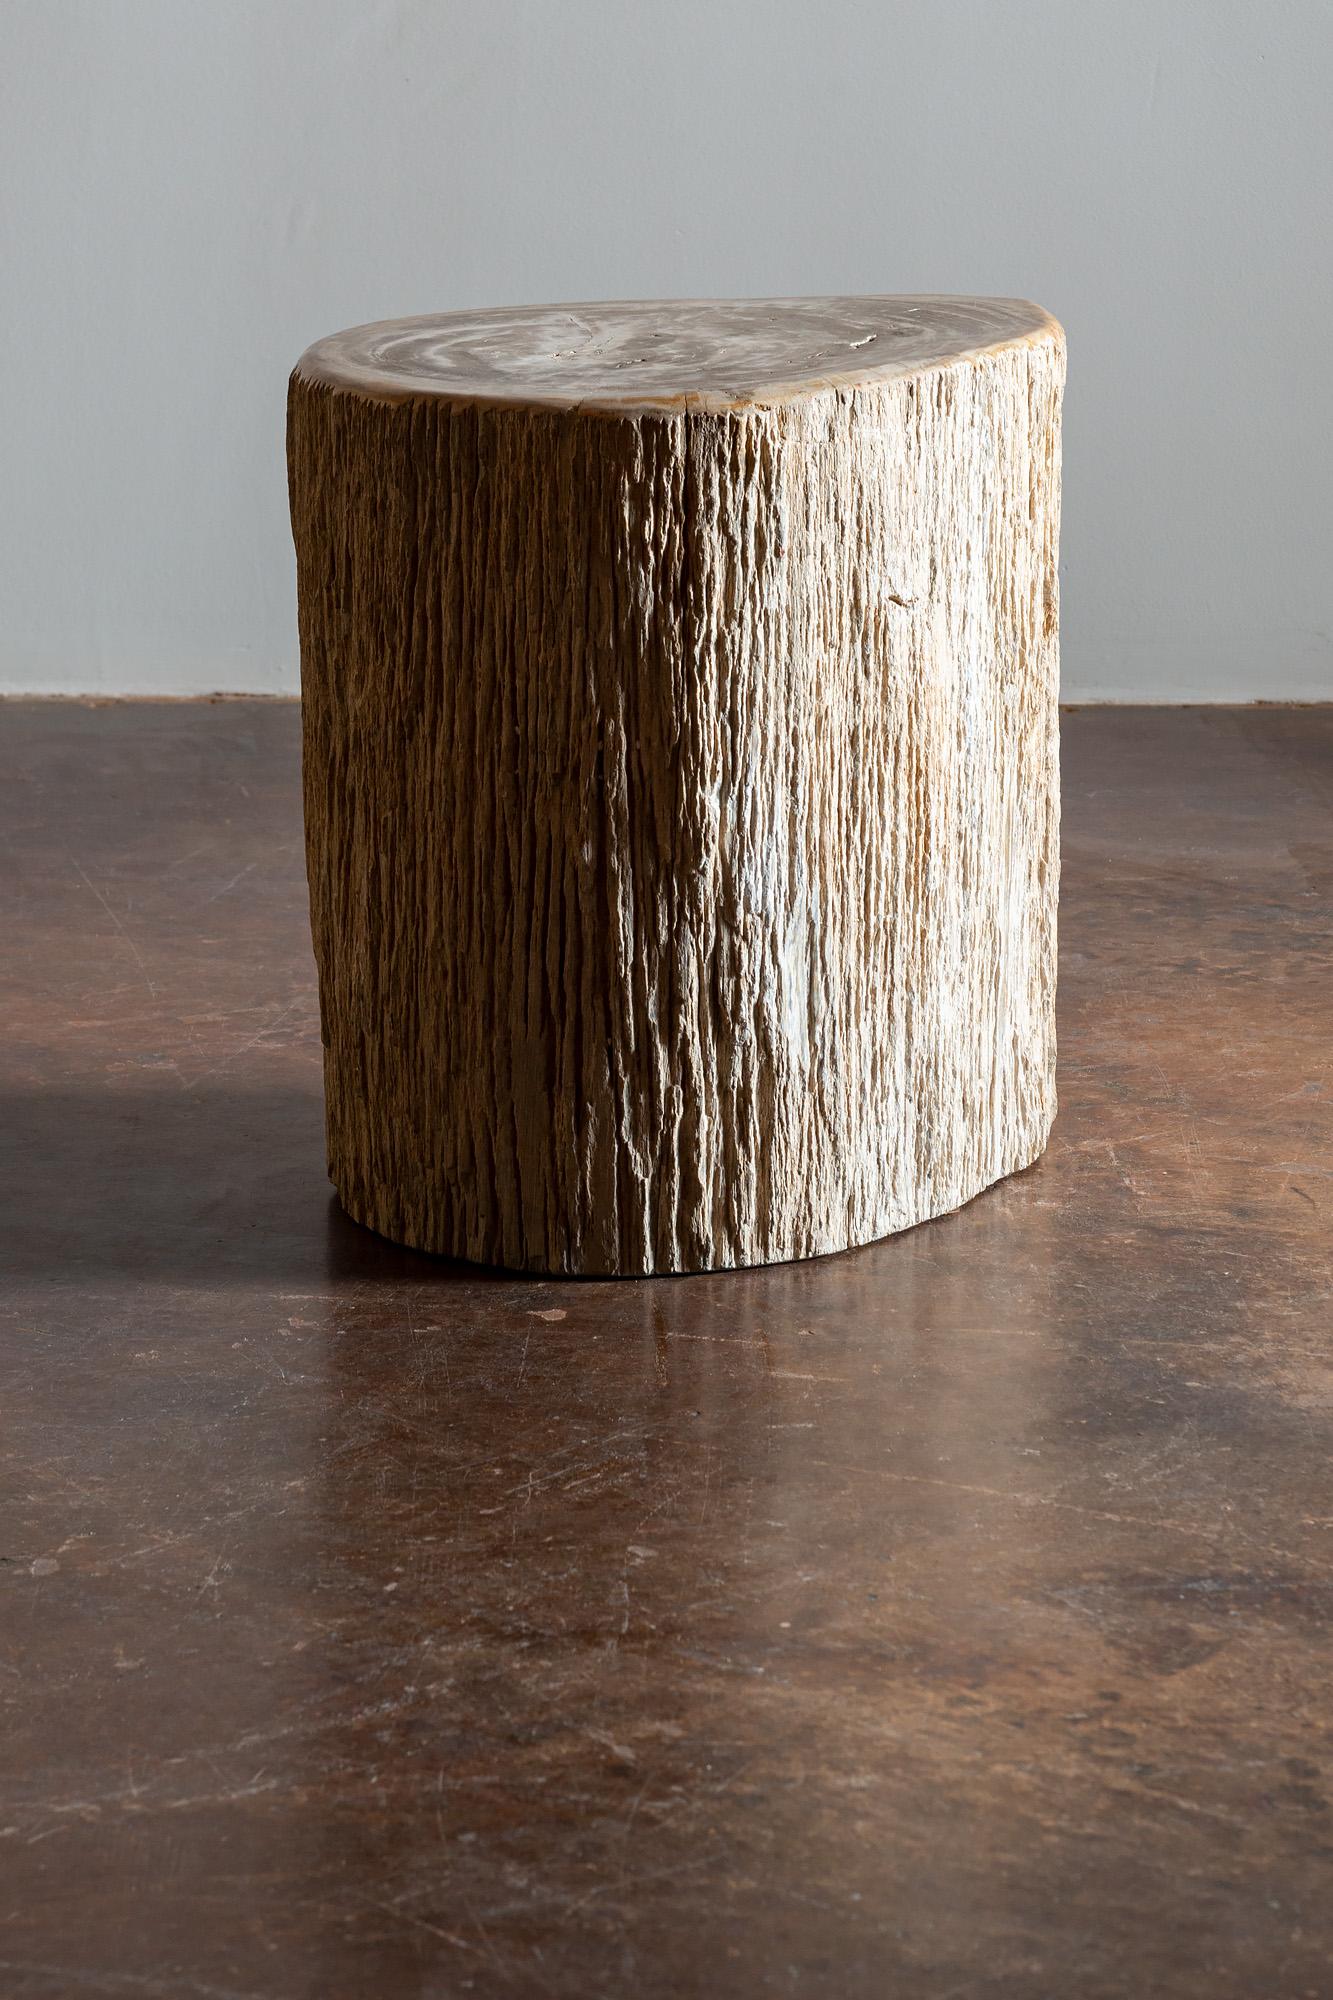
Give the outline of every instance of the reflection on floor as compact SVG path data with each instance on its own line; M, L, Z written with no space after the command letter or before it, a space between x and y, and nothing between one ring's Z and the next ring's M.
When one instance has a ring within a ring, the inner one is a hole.
M5 1452L0 1573L0 1988L33 1996L815 1995L946 2000L1328 1993L1329 1333L1333 1294L1333 710L1097 710L1066 717L1061 1116L1044 1162L951 1218L863 1251L804 1266L628 1285L521 1282L400 1253L340 1218L323 1177L318 1024L305 919L294 707L229 704L8 704L1 711L5 1032L0 1356Z

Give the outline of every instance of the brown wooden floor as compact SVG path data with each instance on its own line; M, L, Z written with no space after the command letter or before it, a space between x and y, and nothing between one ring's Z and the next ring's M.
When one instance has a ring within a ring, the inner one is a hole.
M9 1996L789 1995L960 2000L1327 1996L1331 1991L1329 1330L1333 1320L1333 710L1085 711L1067 717L1061 1116L1044 1162L954 1217L841 1259L713 1278L573 1286L490 1276L395 1251L339 1217L323 1175L318 1038L299 843L296 710L281 704L0 708L4 1027L0 1605L0 1991Z

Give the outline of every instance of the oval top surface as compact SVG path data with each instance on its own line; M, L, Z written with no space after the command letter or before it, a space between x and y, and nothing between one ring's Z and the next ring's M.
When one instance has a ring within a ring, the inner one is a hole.
M1058 324L1039 307L1025 300L937 295L886 295L792 299L603 302L500 308L429 315L361 326L316 342L296 365L300 378L389 400L428 397L555 408L719 409L780 403L830 388L847 389L902 377L988 351L1059 336Z

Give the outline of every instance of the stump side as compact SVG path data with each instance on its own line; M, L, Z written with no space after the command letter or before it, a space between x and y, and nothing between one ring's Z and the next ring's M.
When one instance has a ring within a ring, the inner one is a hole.
M633 1275L777 1261L847 1248L950 1210L1040 1155L1054 1111L1055 924L1058 883L1057 553L1063 341L1051 334L869 388L810 394L781 407L605 413L370 397L295 375L289 402L289 458L300 611L308 861L324 1035L330 1175L353 1217L413 1247L536 1272Z

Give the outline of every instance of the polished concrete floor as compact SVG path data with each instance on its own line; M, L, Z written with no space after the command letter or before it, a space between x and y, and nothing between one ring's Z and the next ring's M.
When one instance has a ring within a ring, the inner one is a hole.
M628 1996L803 1995L874 2000L1274 2000L1331 1994L1330 1642L1333 1565L1329 1343L1333 1297L1333 710L1087 710L1066 717L1061 1114L1045 1160L950 1219L838 1259L718 1277L582 1286L490 1275L397 1251L341 1218L323 1176L317 1013L305 917L293 707L235 703L0 708L3 1069L0 1338L0 1991L6 1996Z

